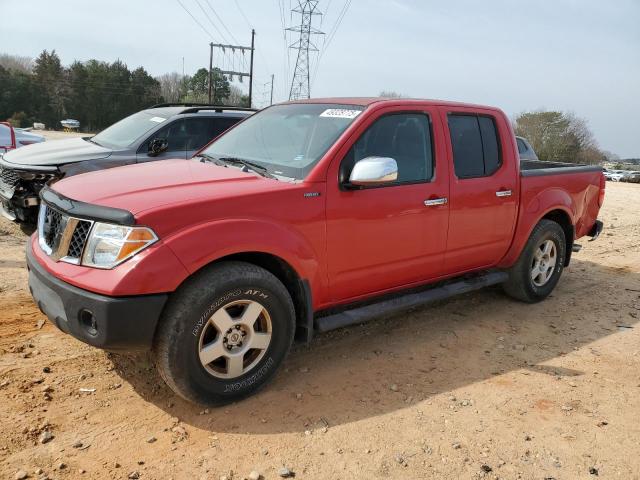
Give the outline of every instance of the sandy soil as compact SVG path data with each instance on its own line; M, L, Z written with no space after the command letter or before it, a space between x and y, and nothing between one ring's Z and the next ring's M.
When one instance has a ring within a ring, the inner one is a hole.
M34 130L34 132L44 136L47 141L54 140L78 137L92 136L93 134L89 133L79 132L73 132L53 131L49 130L39 131Z
M22 469L32 478L88 479L245 478L254 470L273 480L284 465L302 479L403 478L473 479L478 478L533 479L640 478L640 185L609 183L603 218L607 229L596 243L584 243L550 299L534 306L508 300L498 289L489 289L423 308L406 315L318 336L309 347L296 346L273 383L257 396L222 409L205 410L180 400L161 382L148 358L106 355L56 331L34 307L27 290L23 250L26 236L11 223L0 224L0 478L12 478ZM49 432L54 438L41 444L43 432Z

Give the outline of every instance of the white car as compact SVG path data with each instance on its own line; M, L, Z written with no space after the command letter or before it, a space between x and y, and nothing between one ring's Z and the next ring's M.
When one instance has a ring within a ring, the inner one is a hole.
M608 180L618 182L626 175L626 172L622 172L615 170L612 170L604 172L604 175L607 181Z

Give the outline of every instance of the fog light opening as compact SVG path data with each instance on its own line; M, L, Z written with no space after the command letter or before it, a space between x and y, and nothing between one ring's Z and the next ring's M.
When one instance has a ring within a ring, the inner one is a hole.
M79 319L80 323L90 336L95 336L98 334L97 323L95 317L91 311L84 309L79 312Z

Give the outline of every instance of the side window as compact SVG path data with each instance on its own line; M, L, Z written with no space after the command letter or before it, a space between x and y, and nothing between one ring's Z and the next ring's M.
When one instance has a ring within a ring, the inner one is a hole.
M212 140L231 127L237 123L241 120L241 118L219 117L215 117L210 120L210 137L208 141Z
M495 123L492 117L476 115L450 114L448 120L452 146L455 172L458 178L472 178L492 175L501 166L501 159L500 150Z
M198 150L212 139L211 130L211 124L213 119L209 117L193 117L185 119L186 149L188 151L193 151Z
M340 172L340 179L342 183L347 182L352 169L356 162L367 157L376 156L395 158L398 166L398 183L422 182L430 180L433 175L433 159L430 123L427 115L420 113L408 113L406 114L392 114L381 117L365 131L348 152L342 162Z
M520 154L524 153L528 150L527 147L522 139L518 138L517 139L516 138L517 142L518 151Z
M151 136L150 141L154 139L166 139L168 143L168 147L167 152L171 152L184 151L186 148L186 144L188 139L186 127L186 119L180 119L173 122Z

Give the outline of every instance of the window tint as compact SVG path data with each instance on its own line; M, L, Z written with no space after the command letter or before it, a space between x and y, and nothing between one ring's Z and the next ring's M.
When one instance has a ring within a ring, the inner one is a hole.
M494 121L491 117L479 116L478 119L482 140L484 159L484 175L487 176L491 175L500 167L500 154L496 129Z
M528 150L527 147L522 139L517 138L516 140L517 140L518 151L520 154L524 153Z
M212 118L210 126L210 140L215 138L222 133L240 121L243 118L224 118L220 117L218 118Z
M186 136L187 134L186 147L186 151L193 151L198 150L239 121L241 119L235 118L213 117L202 117L198 118L186 118Z
M455 173L458 178L469 178L492 175L499 168L501 161L497 133L494 121L491 117L471 115L450 114L448 118L449 127L453 151Z
M172 152L185 151L188 139L187 130L187 124L186 119L181 119L175 121L153 135L151 137L149 141L156 139L167 139L168 145L167 152Z
M373 156L388 157L395 159L398 166L398 182L415 182L431 180L433 173L432 145L429 118L423 114L393 114L382 117L369 127L351 148L343 160L340 173L340 181L343 183L347 182L352 169L356 162L362 159Z
M455 173L458 178L475 177L484 175L484 167L482 147L482 141L478 122L476 116L461 115L450 115L448 120L453 150Z

